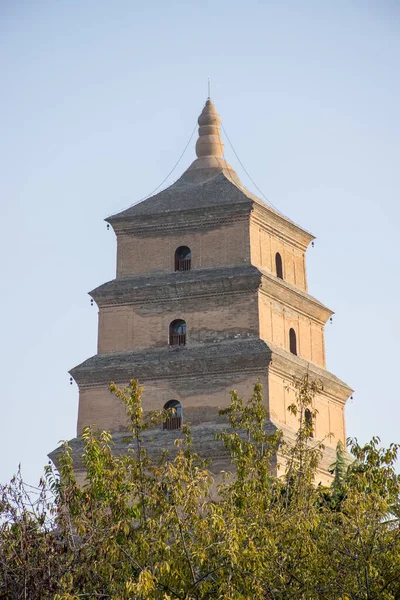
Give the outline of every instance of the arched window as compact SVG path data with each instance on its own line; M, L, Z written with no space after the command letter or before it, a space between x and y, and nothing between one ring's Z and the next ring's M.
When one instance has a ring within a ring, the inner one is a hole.
M306 408L304 413L305 423L309 431L309 436L312 437L313 437L313 420L311 411L307 408Z
M296 334L293 328L290 328L289 333L289 340L290 352L295 355L297 355L297 343Z
M164 421L163 426L163 430L176 430L181 428L182 424L182 406L180 402L174 399L169 401L164 405L164 409L174 409L170 411L172 414Z
M276 272L276 276L281 279L283 279L283 270L282 259L280 253L276 253L275 258Z
M175 271L187 271L191 269L191 251L189 247L185 246L179 246L175 252Z
M172 346L179 346L186 345L186 323L184 320L178 319L171 322L169 329L169 344Z

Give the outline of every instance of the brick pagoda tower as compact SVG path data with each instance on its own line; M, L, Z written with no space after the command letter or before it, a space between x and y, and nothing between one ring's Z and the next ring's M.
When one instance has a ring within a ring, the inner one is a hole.
M79 387L78 437L85 426L92 424L113 431L117 451L123 451L126 423L125 408L107 388L111 380L122 386L136 377L146 389L143 398L145 411L174 405L177 415L152 433L147 442L150 454L172 445L183 422L191 422L195 445L201 454L213 458L215 471L227 467L222 444L214 440L214 434L225 425L218 410L228 405L232 388L248 398L258 377L262 382L269 415L269 427L282 429L290 440L299 425L286 408L293 400L293 392L286 390L293 376L306 372L323 382L323 390L314 401L316 410L315 437L326 441L325 457L320 470L320 479L325 484L330 478L327 467L334 459L334 449L338 440L345 441L344 405L352 389L326 370L324 327L332 312L309 294L307 288L305 252L313 236L245 189L233 169L224 159L219 116L209 98L199 118L199 136L196 146L197 158L174 184L157 194L107 219L117 235L117 271L115 279L96 288L90 294L99 307L98 353L70 371ZM80 442L78 438L71 441L79 469ZM57 461L57 450L49 456Z

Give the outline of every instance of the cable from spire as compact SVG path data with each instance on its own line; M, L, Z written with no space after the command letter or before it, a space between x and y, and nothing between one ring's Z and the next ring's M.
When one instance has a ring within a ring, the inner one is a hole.
M167 180L174 171L180 162L184 155L190 143L197 128L197 124L196 124L184 149L179 158L173 167L168 174L164 179L155 189L145 196L129 205L121 210L122 211L127 209L135 205L152 196L155 192L159 190L160 188Z
M189 139L182 153L177 161L171 170L165 178L159 185L157 188L156 188L146 196L145 197L138 201L139 202L153 195L167 180L174 171L180 162L184 155L190 143L197 128L197 124L193 130Z
M239 163L250 180L258 191L264 198L268 203L269 204L279 212L281 212L265 195L262 191L257 185L244 166L238 155L235 150L231 141L221 121L221 127L227 140Z

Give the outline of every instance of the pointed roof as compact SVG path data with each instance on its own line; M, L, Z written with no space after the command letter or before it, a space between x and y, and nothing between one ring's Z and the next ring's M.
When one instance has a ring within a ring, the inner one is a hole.
M208 98L198 120L199 127L196 145L196 158L178 180L160 192L133 205L127 209L109 217L105 220L111 224L121 221L125 221L139 217L149 217L153 215L168 214L203 208L221 207L237 205L248 206L249 210L255 203L292 226L300 230L308 236L310 240L315 237L257 197L244 187L235 171L227 162L224 156L224 145L221 138L220 128L221 120L212 101Z

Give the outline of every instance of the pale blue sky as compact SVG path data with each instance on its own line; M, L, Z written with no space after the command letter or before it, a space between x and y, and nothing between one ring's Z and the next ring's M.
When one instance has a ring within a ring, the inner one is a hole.
M115 240L102 219L145 196L165 178L186 145L207 96L207 75L212 79L212 97L239 156L258 186L277 208L317 236L316 244L307 253L309 292L336 311L333 324L326 327L327 367L356 390L347 408L347 433L364 441L377 433L385 444L400 440L398 425L400 417L398 346L400 335L398 312L399 296L400 6L397 0L280 1L132 0L0 0L0 127L1 261L1 360L0 481L8 479L21 461L26 478L33 484L57 441L75 436L78 394L76 385L70 386L67 370L96 352L97 311L85 293L115 276ZM194 140L168 183L172 183L194 157ZM254 189L226 143L226 156L250 190Z

